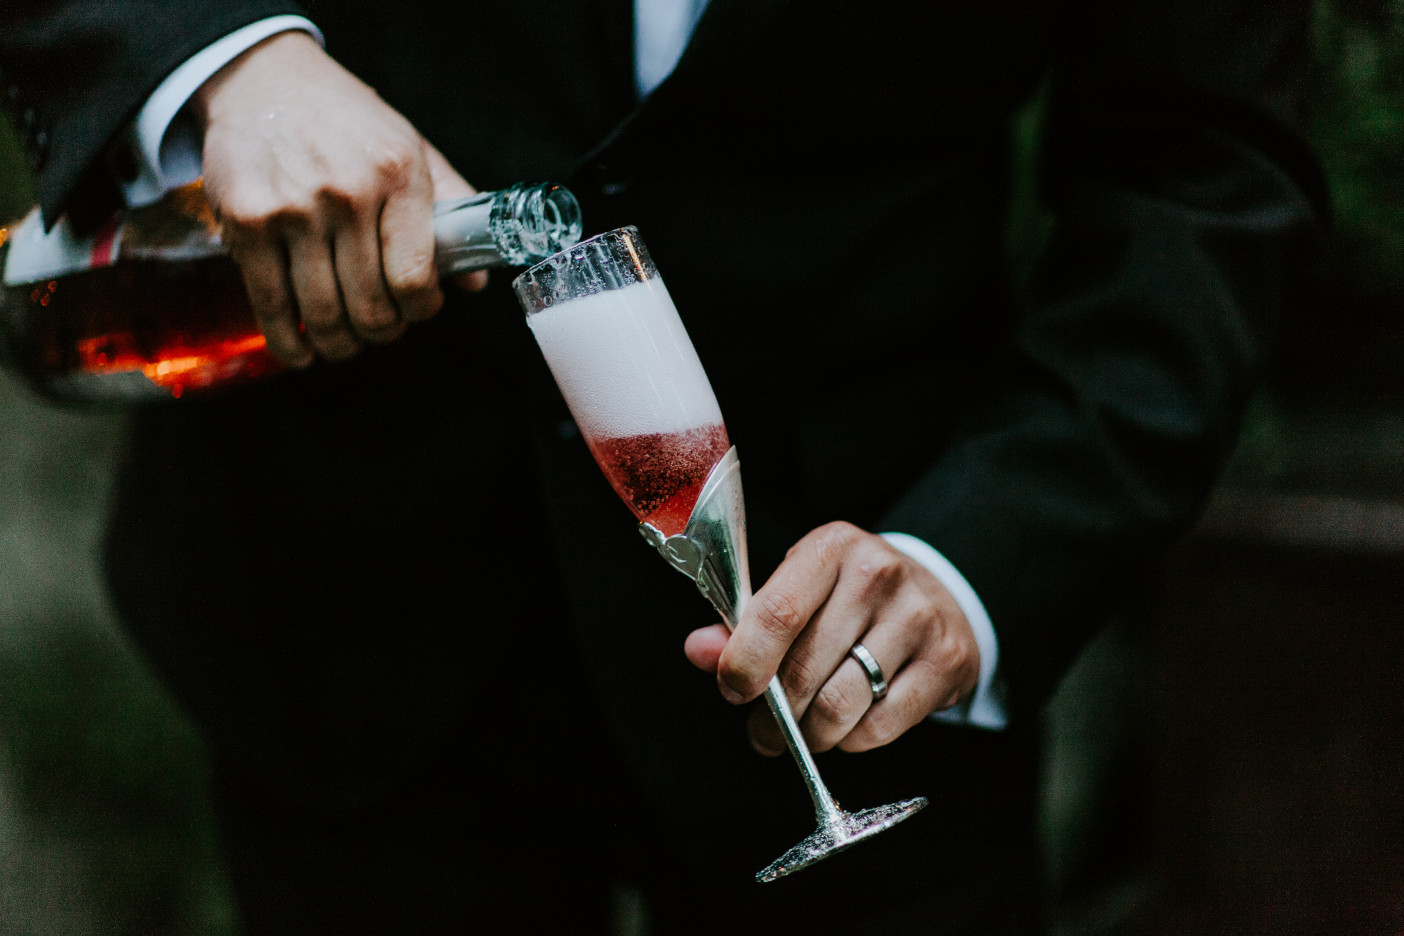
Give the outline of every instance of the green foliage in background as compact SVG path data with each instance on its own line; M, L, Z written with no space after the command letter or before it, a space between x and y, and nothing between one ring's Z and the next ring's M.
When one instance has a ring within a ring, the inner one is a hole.
M1404 308L1404 0L1334 0L1318 3L1312 43L1312 65L1308 98L1308 131L1320 158L1332 196L1333 217L1321 272L1331 289ZM1012 272L1021 282L1033 268L1036 256L1051 229L1051 219L1039 204L1034 177L1044 104L1040 96L1016 115L1011 129L1014 146L1011 216L1006 248Z
M0 113L0 226L23 215L34 202L33 190L27 164L17 138L5 117Z
M1333 279L1369 295L1404 296L1404 0L1339 0L1319 7L1315 35L1315 71L1312 98L1312 134L1330 182L1336 215L1326 261Z

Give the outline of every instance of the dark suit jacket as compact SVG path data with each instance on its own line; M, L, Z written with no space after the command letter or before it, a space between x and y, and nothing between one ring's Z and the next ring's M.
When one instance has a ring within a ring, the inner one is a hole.
M758 581L803 531L834 518L917 534L964 572L991 612L1015 703L1013 736L1026 738L1037 710L1084 642L1159 552L1192 521L1229 449L1267 345L1288 266L1325 204L1316 166L1295 125L1308 4L1257 0L1051 4L713 0L676 72L640 107L633 103L627 5L603 0L516 0L510 3L310 3L331 52L410 118L480 188L540 177L567 181L581 198L588 233L631 222L641 228L708 369L744 464ZM676 647L701 602L647 554L587 461L498 276L493 291L345 367L314 368L238 396L141 415L109 545L114 592L136 634L232 750L270 760L267 730L309 739L324 764L357 701L336 687L414 673L412 698L361 712L360 723L418 724L427 738L472 707L474 666L443 648L471 625L478 651L503 655L527 671L509 627L537 627L516 583L523 567L559 563L602 705L643 783L666 807L705 794L716 752L663 738L680 719L721 719L704 680L689 679ZM174 63L232 26L288 7L270 2L40 4L0 37L0 66L50 214L103 187L101 146ZM1011 176L1010 116L1041 94L1041 192L1054 218L1037 276L1016 296L1003 255ZM987 777L951 752L918 732L887 753L854 758L856 778L913 758L927 771L1026 798L1032 761L1025 751ZM296 684L309 668L339 673L290 728L284 705L241 683L229 660L254 658L274 646ZM202 638L190 637L190 608L200 608ZM688 816L702 837L713 814Z

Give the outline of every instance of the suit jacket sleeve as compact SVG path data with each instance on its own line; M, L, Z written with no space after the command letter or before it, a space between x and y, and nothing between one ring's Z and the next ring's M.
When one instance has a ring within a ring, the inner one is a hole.
M1311 236L1326 200L1313 157L1294 128L1309 11L1306 3L1090 4L1083 19L1067 23L1063 54L1054 64L1042 151L1044 195L1057 220L1029 303L989 386L946 457L889 513L882 528L915 532L942 551L971 581L994 621L1016 714L1044 700L1084 642L1158 552L1193 521L1235 439L1242 411L1260 370L1288 269Z
M0 78L6 110L24 140L45 218L51 221L68 209L102 214L119 203L109 168L101 163L104 149L165 76L200 49L252 21L278 14L303 12L294 4L272 0L232 0L215 4L145 0L88 4L75 0L40 0L11 6L0 34Z

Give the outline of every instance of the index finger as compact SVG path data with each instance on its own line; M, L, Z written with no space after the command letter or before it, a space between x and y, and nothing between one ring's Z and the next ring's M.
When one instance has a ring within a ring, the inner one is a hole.
M758 696L776 673L789 648L810 620L829 598L837 581L843 554L857 529L845 524L831 524L811 532L792 547L774 574L746 605L734 631L721 655L718 666L719 689L728 700L740 704Z

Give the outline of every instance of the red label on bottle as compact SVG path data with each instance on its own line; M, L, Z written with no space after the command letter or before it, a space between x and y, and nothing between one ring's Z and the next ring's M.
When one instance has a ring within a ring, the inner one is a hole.
M95 236L79 237L73 231L66 218L61 218L51 231L45 231L37 208L10 232L3 279L5 285L13 286L50 280L79 271L111 265L119 255L121 238L121 215L115 215L106 222Z
M120 216L114 215L104 223L95 236L89 258L91 267L100 267L110 265L115 257L116 247L116 237L119 226L118 221Z

